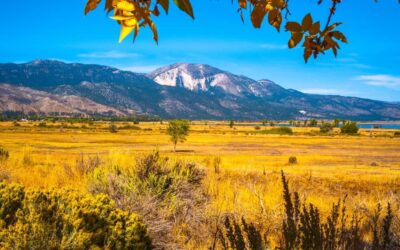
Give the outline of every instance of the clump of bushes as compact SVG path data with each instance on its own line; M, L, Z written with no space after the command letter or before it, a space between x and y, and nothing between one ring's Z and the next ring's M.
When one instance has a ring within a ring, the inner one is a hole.
M283 203L284 217L280 234L280 241L275 249L284 249L288 250L301 249L313 249L328 250L351 249L360 250L364 249L385 250L398 249L399 243L398 235L395 235L392 230L395 224L395 218L390 204L387 204L384 214L380 203L370 217L364 217L360 214L356 212L350 216L347 212L346 198L340 199L337 203L333 203L329 214L325 220L322 219L318 208L311 203L307 204L302 203L297 192L291 193L289 189L289 184L283 172L282 173L283 195L284 205ZM231 215L227 215L222 222L218 225L214 234L213 246L209 249L219 249L217 245L224 249L272 249L268 241L268 233L255 226L253 223L246 222L243 217L240 221Z
M321 124L320 129L320 133L324 133L324 134L332 132L334 127L331 123L327 123L325 122Z
M247 223L243 216L239 221L232 215L226 215L222 223L218 226L214 235L214 245L209 249L218 249L215 244L219 243L223 249L252 249L256 250L261 249L269 249L268 247L269 245L264 236L258 228L252 223Z
M253 128L256 130L260 130L261 129L260 126L258 126L258 125Z
M38 125L38 127L43 128L47 127L47 126L46 122L40 122Z
M293 132L292 128L288 127L275 127L270 129L261 131L262 134L270 134L287 135L292 135L293 133Z
M110 123L109 128L109 132L112 133L117 133L118 132L118 128L117 125L113 124L115 123Z
M140 215L148 226L149 233L152 239L154 239L153 245L158 248L163 249L175 249L180 248L177 242L187 236L186 240L197 237L203 237L199 232L201 223L205 223L203 215L207 198L204 191L201 186L201 182L204 176L203 171L199 170L194 163L175 162L165 157L160 156L159 152L155 152L137 158L134 166L130 167L110 166L103 166L96 168L89 177L89 189L93 194L102 193L106 194L116 201L119 207L129 211L134 212ZM173 234L182 229L185 228L185 233L178 236Z
M125 212L116 208L114 202L105 195L85 195L69 190L27 190L20 185L0 183L0 249L151 249L151 243L146 227L137 215Z
M341 133L346 134L357 134L359 129L356 122L348 121L346 122L345 122L341 128Z
M297 158L296 156L290 156L288 162L290 165L294 165L298 163Z
M8 150L4 149L5 148L0 147L0 160L3 159L7 159L9 158L9 154Z
M395 131L397 132L394 132L394 136L396 137L400 137L400 132L399 131Z
M137 130L141 130L141 128L139 126L127 124L123 126L119 129Z

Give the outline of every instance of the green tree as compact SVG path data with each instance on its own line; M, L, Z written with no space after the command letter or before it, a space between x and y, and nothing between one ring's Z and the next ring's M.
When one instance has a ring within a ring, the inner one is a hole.
M343 126L341 128L341 133L346 134L357 134L359 129L356 122L348 121L349 122L345 122Z
M114 123L110 123L109 127L109 131L112 133L117 133L118 132L118 128Z
M320 126L320 132L323 133L328 133L332 131L333 129L333 125L331 123L325 122Z
M339 127L340 123L340 120L336 118L335 120L334 118L333 125L335 127Z
M317 120L313 118L314 119L310 119L309 124L309 126L314 127L316 127L318 124Z
M229 127L232 128L234 127L234 120L231 119L229 123Z
M185 120L173 120L169 122L167 130L167 134L170 135L172 141L174 145L174 152L176 152L176 146L178 142L182 142L186 141L186 137L188 136L190 127L189 121Z
M268 120L267 119L263 119L262 121L262 125L265 126L268 124Z

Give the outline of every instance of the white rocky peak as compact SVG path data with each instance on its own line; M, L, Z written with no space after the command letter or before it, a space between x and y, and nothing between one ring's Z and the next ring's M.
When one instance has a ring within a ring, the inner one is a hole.
M203 64L197 64L179 63L158 69L148 75L149 77L159 84L169 86L182 87L194 91L203 91L218 90L230 94L238 96L246 95L261 96L271 95L267 88L274 83L268 80L256 81L247 77L235 75L225 71Z

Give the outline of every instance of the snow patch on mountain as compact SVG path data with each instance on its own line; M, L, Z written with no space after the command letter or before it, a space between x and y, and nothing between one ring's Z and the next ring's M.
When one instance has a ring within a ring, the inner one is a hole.
M152 79L157 83L161 85L186 88L192 91L221 91L224 93L237 96L242 96L247 95L260 97L267 96L271 94L268 88L272 83L271 81L265 80L259 82L244 76L240 76L203 64L198 64L179 63L158 69L148 75Z

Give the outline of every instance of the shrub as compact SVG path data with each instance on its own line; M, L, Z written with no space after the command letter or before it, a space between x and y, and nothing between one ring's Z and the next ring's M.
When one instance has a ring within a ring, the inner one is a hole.
M341 133L346 134L357 134L359 129L356 122L355 122L347 121L349 122L345 122L343 126L341 128Z
M14 127L17 127L22 126L16 121L14 121L13 124Z
M320 127L320 132L323 133L328 133L332 131L333 129L333 125L330 123L322 123L322 125Z
M0 147L0 160L3 159L7 159L9 158L9 154L8 150L4 149L5 148Z
M231 119L229 122L229 127L232 128L234 127L234 120Z
M268 249L268 242L265 242L261 232L256 227L253 223L247 223L245 219L237 220L233 215L227 215L223 220L222 225L217 226L216 232L214 235L214 246L209 249L217 249L215 245L218 241L221 245L223 249L253 249L255 250Z
M298 163L297 159L298 158L294 156L290 156L288 162L290 165L293 165Z
M113 123L112 122L109 126L109 129L110 133L117 133L118 131L118 127Z
M272 128L268 130L265 130L261 131L261 133L266 134L274 134L285 135L289 135L293 134L293 130L289 127L274 127L276 128Z
M98 195L94 196L81 194L76 191L66 190L28 190L18 185L0 183L0 248L5 249L129 249L151 249L151 242L145 226L137 215L125 212L116 208L113 202L105 195Z
M142 129L138 126L126 124L126 125L123 126L119 129L123 129L136 130L140 130Z
M394 136L396 137L400 137L400 132L399 131L395 131L397 132L394 132Z
M93 194L102 193L106 194L116 201L120 208L139 214L148 226L149 233L154 242L154 246L161 249L180 249L183 247L178 247L178 241L184 237L188 240L195 237L203 237L199 233L201 223L205 223L203 220L205 205L207 198L201 186L204 173L191 163L172 162L167 158L160 156L158 152L153 153L136 158L136 165L132 168L125 168L117 166L103 166L95 169L89 178L89 189ZM184 235L176 236L177 230L181 231L182 227L186 228Z
M254 129L256 130L260 130L261 129L260 126L255 126Z
M44 128L48 126L47 125L46 122L40 122L38 125L38 127Z
M313 118L314 119L310 119L309 122L309 126L312 127L316 127L318 125L318 121L317 120Z

